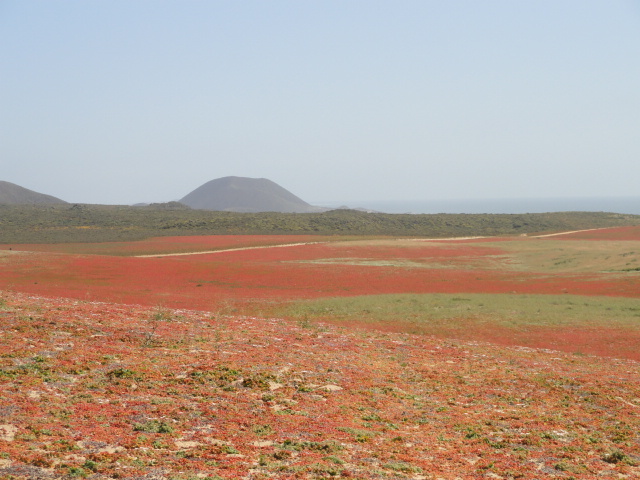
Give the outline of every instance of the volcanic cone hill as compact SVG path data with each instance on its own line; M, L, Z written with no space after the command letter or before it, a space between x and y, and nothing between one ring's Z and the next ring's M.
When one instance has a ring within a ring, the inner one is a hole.
M230 176L209 181L182 198L180 202L194 209L241 212L269 212L302 213L324 211L319 207L314 207L272 181L264 178L251 178Z
M0 204L19 205L50 204L66 204L67 202L53 196L40 193L33 191L12 183L4 181L0 181Z

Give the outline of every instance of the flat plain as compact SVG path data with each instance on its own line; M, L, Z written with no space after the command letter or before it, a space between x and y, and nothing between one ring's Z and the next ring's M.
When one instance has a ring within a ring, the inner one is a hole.
M631 226L548 236L517 236L444 239L310 235L226 235L166 237L117 242L0 244L0 478L152 478L182 480L201 478L446 478L637 478L640 474L640 227Z

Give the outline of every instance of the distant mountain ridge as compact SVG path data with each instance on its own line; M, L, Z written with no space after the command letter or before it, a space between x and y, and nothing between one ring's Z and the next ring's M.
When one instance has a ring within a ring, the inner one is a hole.
M253 178L230 176L212 180L200 186L181 199L180 202L194 209L239 212L270 212L293 213L305 213L325 211L324 208L312 206L292 193L270 180L263 178Z
M49 195L36 192L6 181L0 181L0 204L21 205L46 204L66 204L66 202L56 197Z

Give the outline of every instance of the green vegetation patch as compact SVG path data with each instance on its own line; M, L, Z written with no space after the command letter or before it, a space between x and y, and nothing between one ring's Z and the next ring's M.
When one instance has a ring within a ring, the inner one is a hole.
M336 441L325 441L321 442L309 441L299 441L288 439L283 442L281 447L286 450L290 450L299 451L306 450L322 452L326 454L338 452L344 448Z
M228 384L241 378L242 373L238 370L225 365L221 365L211 369L195 370L188 375L193 379L199 381L202 383L213 382L222 385Z
M383 325L403 324L403 330L419 333L435 333L462 328L470 321L515 328L526 326L579 326L640 328L640 303L639 299L625 298L564 295L480 294L393 294L351 297L343 297L301 301L288 305L280 314L297 319L337 321L341 323L367 323Z
M172 426L167 423L163 421L151 420L143 423L136 423L134 426L134 431L137 431L147 433L170 433L174 430Z
M505 251L506 255L500 267L518 271L526 271L543 273L592 273L596 272L609 273L640 272L640 242L632 241L612 241L566 240L542 238L534 241L524 242L519 241L494 243L485 243L484 246L495 246Z

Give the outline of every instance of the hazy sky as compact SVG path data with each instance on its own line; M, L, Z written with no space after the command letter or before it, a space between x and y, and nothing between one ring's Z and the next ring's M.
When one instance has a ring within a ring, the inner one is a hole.
M73 202L123 204L177 200L208 180L224 176L267 177L309 202L421 199L640 195L640 0L482 0L392 0L190 1L136 0L66 1L0 0L0 179Z

